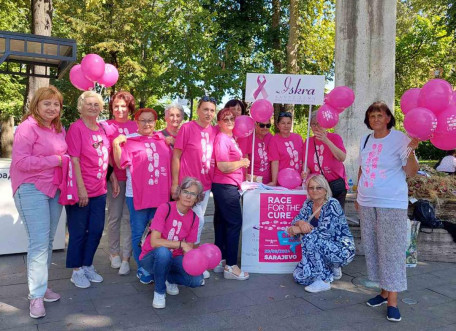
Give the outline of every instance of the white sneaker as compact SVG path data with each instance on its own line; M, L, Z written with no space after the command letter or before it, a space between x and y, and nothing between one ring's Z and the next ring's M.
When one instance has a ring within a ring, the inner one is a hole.
M166 294L160 294L156 292L154 292L153 307L159 309L165 308L166 306Z
M173 284L168 282L169 281L165 281L166 286L166 290L167 294L172 295L178 295L179 293L179 289L177 284Z
M89 266L83 266L82 268L84 272L86 277L90 282L94 282L98 283L103 281L103 277L97 273L93 265Z
M320 279L317 279L311 284L305 287L305 289L307 292L316 293L329 290L331 289L331 284L325 282Z
M223 273L225 268L226 262L226 260L221 260L219 264L220 265L218 265L212 270L216 273Z
M119 255L115 256L110 255L109 257L111 262L111 267L115 269L119 269L121 266L121 259Z
M129 261L122 261L119 270L118 274L121 275L126 275L130 273L130 268Z
M87 278L83 269L82 268L78 270L73 270L72 276L70 280L76 287L81 288L87 288L91 286L90 282Z
M206 279L210 278L210 274L208 270L205 270L203 273L203 278Z
M334 280L338 280L342 278L342 274L341 267L336 267L332 269L333 273L333 278Z

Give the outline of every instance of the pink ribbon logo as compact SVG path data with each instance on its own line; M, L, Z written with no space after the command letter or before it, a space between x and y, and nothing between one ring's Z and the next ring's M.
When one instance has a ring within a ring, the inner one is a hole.
M253 92L254 99L258 99L257 98L261 92L263 99L267 99L268 95L267 92L264 87L266 83L266 77L263 75L259 75L257 76L257 80L258 88ZM262 77L262 81L261 79Z

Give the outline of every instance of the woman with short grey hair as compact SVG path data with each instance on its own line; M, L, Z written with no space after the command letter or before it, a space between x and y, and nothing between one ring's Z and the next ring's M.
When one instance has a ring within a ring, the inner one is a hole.
M150 232L145 239L139 259L141 266L154 276L155 286L153 308L166 308L166 294L173 295L179 294L178 284L190 287L198 287L204 285L203 275L191 276L185 271L182 264L184 254L192 250L197 239L199 219L192 209L204 196L202 183L193 177L185 177L176 189L175 195L176 201L166 202L159 206L150 225Z
M185 115L184 110L182 106L178 104L169 104L165 109L165 120L167 125L165 129L161 131L166 138L166 142L170 148L174 148L175 139L177 136L180 127Z
M299 213L292 222L292 226L287 229L288 236L296 236L301 235L302 259L293 272L293 276L296 282L305 286L306 291L314 293L328 290L332 287L329 283L342 277L341 267L350 263L355 255L355 249L353 237L350 231L342 208L339 202L331 196L332 194L328 183L323 175L312 175L306 183L308 198L304 203Z

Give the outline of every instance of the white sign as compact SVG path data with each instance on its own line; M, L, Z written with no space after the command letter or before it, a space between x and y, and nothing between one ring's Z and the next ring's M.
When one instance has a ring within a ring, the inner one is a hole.
M247 73L246 86L246 95L245 100L249 102L253 102L259 99L268 99L271 103L292 104L322 105L324 101L324 95L325 77L322 75L303 75L281 74L273 74Z

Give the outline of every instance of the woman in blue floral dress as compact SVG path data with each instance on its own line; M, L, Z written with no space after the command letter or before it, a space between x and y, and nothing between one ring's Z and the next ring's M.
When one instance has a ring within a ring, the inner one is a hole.
M305 286L306 291L315 293L331 289L331 282L342 277L341 267L350 263L355 255L355 247L353 238L348 226L342 207L337 200L331 197L331 191L328 183L322 175L316 175L309 178L307 185L308 198L304 203L299 214L295 217L287 231L290 236L301 235L302 258L294 271L293 276L296 282Z

